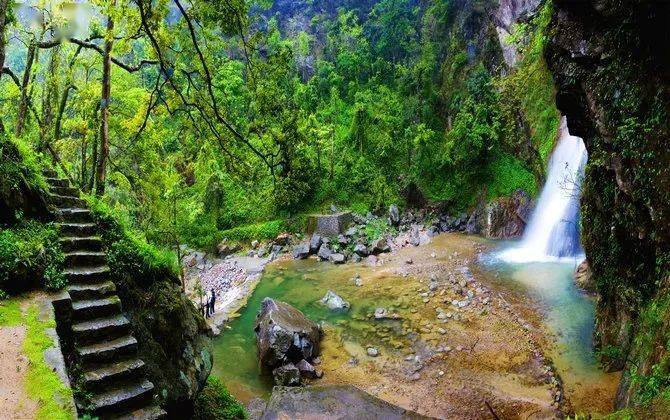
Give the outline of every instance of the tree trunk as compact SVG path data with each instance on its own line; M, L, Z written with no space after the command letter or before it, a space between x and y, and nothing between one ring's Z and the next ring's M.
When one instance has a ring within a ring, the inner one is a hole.
M43 91L42 100L42 120L40 126L40 138L41 142L39 150L45 150L51 148L51 132L49 129L53 121L53 115L54 104L57 100L58 93L58 70L60 63L60 47L57 46L52 49L47 73L46 86Z
M107 22L107 34L104 47L103 62L102 92L101 99L101 114L100 137L100 152L98 158L96 177L96 195L104 195L106 174L106 163L109 153L109 105L111 90L111 52L113 44L113 34L114 22L110 15Z
M60 99L58 110L56 115L54 137L55 141L60 140L61 136L62 121L62 117L66 106L70 90L71 90L75 87L71 84L68 84L64 90Z
M21 89L21 96L18 110L16 127L15 131L17 137L20 137L23 131L27 114L29 101L29 87L31 76L31 71L33 63L35 59L36 49L35 41L31 40L27 53L26 66L24 71Z
M9 0L0 0L0 80L3 74L2 70L4 67L6 42L5 31L7 19L7 12L9 5ZM5 133L5 128L0 117L0 134Z

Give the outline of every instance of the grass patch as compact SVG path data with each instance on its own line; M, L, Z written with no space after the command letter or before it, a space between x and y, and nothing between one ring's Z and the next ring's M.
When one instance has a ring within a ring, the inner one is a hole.
M7 327L15 326L21 323L22 316L21 311L19 305L19 301L15 299L8 299L10 300L0 301L0 326Z
M519 160L508 154L503 154L491 164L491 181L488 186L488 198L491 199L503 196L510 196L516 189L521 189L527 192L530 196L534 196L537 191L537 183L535 177Z
M72 395L71 389L65 386L44 360L44 351L53 346L53 340L46 333L46 329L55 327L55 320L40 321L37 307L33 305L27 309L24 318L27 330L26 338L23 345L23 349L29 360L29 365L25 385L28 397L38 403L37 419L61 420L69 420L72 416L70 409L64 405L63 401L71 401Z
M0 303L0 326L6 327L22 325L26 326L26 337L22 346L23 352L29 360L25 383L25 388L28 398L38 403L36 418L48 420L68 420L72 418L72 409L68 402L72 400L72 390L64 384L44 359L44 351L54 345L53 339L46 334L46 329L55 327L55 321L51 319L47 321L40 320L38 308L34 304L28 307L26 311L22 312L19 299L10 299Z

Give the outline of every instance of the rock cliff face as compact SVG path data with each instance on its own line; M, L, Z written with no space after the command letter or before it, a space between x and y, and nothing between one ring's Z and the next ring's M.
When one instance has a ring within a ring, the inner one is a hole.
M670 32L666 29L670 18L670 4L641 0L627 2L608 0L573 1L555 0L545 57L554 76L557 89L556 100L559 110L566 116L571 133L584 139L589 155L581 201L583 219L582 240L600 298L597 308L595 340L603 360L612 370L624 369L616 401L618 408L652 400L668 383L668 354L670 290L670 161L668 114L670 99Z

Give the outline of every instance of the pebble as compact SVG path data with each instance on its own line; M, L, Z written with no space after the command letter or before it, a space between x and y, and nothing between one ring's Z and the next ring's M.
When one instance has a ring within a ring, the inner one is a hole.
M436 258L436 256L437 256L435 252L432 252L431 255L432 258Z
M437 332L443 335L446 334L447 331L443 328L438 328Z
M444 375L444 371L440 370L438 373L439 376L443 376Z
M368 356L372 357L376 357L379 355L379 351L377 348L373 347L369 347L368 346L367 351Z

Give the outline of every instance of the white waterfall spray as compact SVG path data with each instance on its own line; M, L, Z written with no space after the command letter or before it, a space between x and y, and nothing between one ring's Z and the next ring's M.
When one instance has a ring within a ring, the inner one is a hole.
M550 261L565 258L574 258L583 254L579 241L579 196L581 183L587 158L587 151L581 138L570 135L565 117L562 117L559 129L559 140L549 162L547 181L541 193L536 207L519 246L502 252L498 257L510 262Z

